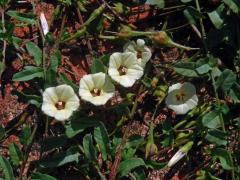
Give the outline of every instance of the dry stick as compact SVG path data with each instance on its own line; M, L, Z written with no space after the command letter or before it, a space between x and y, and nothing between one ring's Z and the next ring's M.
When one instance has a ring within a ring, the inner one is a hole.
M88 63L89 61L88 60L92 61L93 51L90 40L88 38L84 38L86 39L88 49L91 56L90 59L86 56L85 56L87 60L86 64L87 68L88 70L89 68L89 64ZM77 9L77 13L79 20L82 26L84 23L81 12L80 11L78 7Z
M112 13L113 14L118 18L118 20L122 22L123 23L129 24L128 23L125 19L124 21L124 18L122 17L114 10L112 8L105 0L101 0L102 3L106 5L106 6Z
M5 39L3 42L2 58L2 65L4 68L5 64L6 52L7 43ZM5 25L5 21L4 10L5 9L1 8L1 12L2 20L1 18L2 24L2 30L4 34L6 32Z
M55 44L55 48L58 49L59 47L59 46L61 39L61 35L62 35L66 20L67 20L67 14L65 13L62 20L59 34ZM65 7L63 10L64 13L65 9Z
M34 141L33 141L35 136L38 125L36 123L33 130L33 131L30 137L31 141L31 142L27 148L25 153L25 157L21 166L19 175L19 179L21 180L24 178L22 177L26 166L29 155L31 151L32 146Z
M117 171L121 161L121 157L122 151L123 150L125 145L127 141L130 130L130 123L132 122L129 122L125 130L124 131L123 139L122 139L121 143L118 147L116 151L116 154L114 162L111 168L109 176L109 180L115 180L116 174L117 176ZM141 85L137 94L137 97L135 99L134 104L130 113L129 119L127 120L131 120L133 117L137 108L138 104L138 97L143 90L145 86Z

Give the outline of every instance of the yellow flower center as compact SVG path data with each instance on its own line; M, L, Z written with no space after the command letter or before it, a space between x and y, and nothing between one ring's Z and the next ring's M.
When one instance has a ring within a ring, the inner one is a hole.
M177 101L184 101L184 100L186 96L186 94L182 92L181 92L177 94L176 93L176 97Z
M101 94L101 90L96 88L94 88L91 92L91 93L93 97L100 96Z
M127 68L123 66L120 66L118 69L120 76L125 75L126 75L127 72Z
M65 105L66 103L62 101L58 101L55 105L55 107L59 110L61 110L65 108Z

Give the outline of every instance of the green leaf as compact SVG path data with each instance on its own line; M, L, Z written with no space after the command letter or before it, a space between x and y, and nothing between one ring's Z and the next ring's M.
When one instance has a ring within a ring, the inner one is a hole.
M182 3L188 3L192 1L193 0L181 0Z
M147 179L144 169L140 167L141 168L136 168L133 173L134 176L136 180L146 180Z
M201 75L204 74L208 73L212 68L208 65L210 64L204 64L196 68L197 73Z
M74 136L88 128L97 126L99 125L99 121L97 121L94 119L89 117L85 117L79 112L75 112L72 117L71 117L69 122L65 124L66 131L66 135L70 138L74 137Z
M210 142L216 144L220 146L222 145L225 146L227 145L226 134L225 132L224 134L224 132L217 129L212 129L214 130L209 130L206 136L206 139Z
M88 160L92 161L96 161L97 160L96 156L96 152L94 147L93 144L92 135L90 134L86 134L83 139L83 145L85 156L86 156Z
M42 68L38 67L30 66L26 66L25 69L20 72L19 72L15 74L14 73L13 80L14 81L26 81L31 80L35 78L40 78L44 77L44 72Z
M19 166L23 160L23 156L22 152L19 148L15 143L11 143L13 144L10 144L9 149L9 151L12 163L14 164L12 165Z
M200 174L200 176L195 179L198 180L223 180L221 179L220 179L212 175L210 172L206 171L201 171Z
M32 104L36 106L36 107L40 107L42 103L42 97L37 95L32 95L26 94L22 92L18 91L12 91L18 95L20 97L22 97L24 101L29 102L27 103Z
M160 163L152 160L148 160L146 163L147 168L155 169L159 170L157 169L161 169L165 167L166 165L166 163Z
M43 59L42 55L42 51L36 44L32 42L28 42L27 44L26 42L26 48L28 52L31 56L33 56L35 62L37 66L40 66L42 63L42 57Z
M57 75L55 71L53 69L49 68L46 72L46 78L45 82L44 87L45 88L56 86L57 86L58 82L57 84Z
M229 91L230 89L236 81L236 74L232 71L228 69L225 69L218 78L215 85L216 85L217 90L218 89L220 88L225 92Z
M161 9L164 8L165 4L165 0L147 0L146 3L147 4L151 5L155 5L159 8Z
M220 29L223 25L224 22L222 18L221 18L219 13L215 10L216 11L213 11L209 13L208 14L209 17L214 26L218 29Z
M0 61L0 79L3 72L4 72L6 67L4 63L5 62Z
M177 73L187 77L199 77L199 76L196 71L195 72L196 67L195 63L191 62L186 62L188 63L183 62L185 63L178 63L174 65L174 69Z
M98 59L94 59L91 67L91 73L96 73L101 72L106 73L106 68L103 63L99 60Z
M55 50L53 54L50 59L50 67L49 68L53 70L54 72L58 72L57 71L58 66L61 64L61 54L59 50Z
M219 118L220 113L217 111L214 110L210 112L203 116L202 121L203 126L207 127L211 129L214 129L220 127L220 116Z
M40 173L41 172L34 172L31 176L31 180L57 180L57 179L49 175Z
M183 11L184 15L191 25L192 24L197 24L198 19L205 17L195 8L191 6L189 6Z
M14 176L12 168L8 160L4 157L0 155L0 169L4 170L3 171L3 175L4 174L6 180L14 180Z
M212 151L212 155L214 158L218 158L220 161L221 165L223 168L224 169L229 170L233 169L234 165L233 167L233 162L231 154L225 149L221 148L217 148Z
M10 16L11 16L11 17L23 22L30 24L32 24L32 25L36 23L35 19L35 15L31 13L19 13L18 11L9 10L6 14Z
M63 83L64 83L71 86L74 90L76 92L78 92L79 88L79 87L72 82L67 76L66 74L62 73L60 73L59 76Z
M240 11L240 3L235 0L223 0L223 1L234 13L238 14Z
M78 163L79 161L80 156L79 149L76 147L71 147L66 151L58 153L55 154L50 156L51 157L46 157L42 158L39 162L40 167L45 168L53 168L62 166L68 163L74 162Z
M44 152L58 148L59 148L65 145L66 144L68 139L66 135L61 135L59 136L52 136L48 137L43 141L42 146L42 151Z
M0 141L4 138L6 134L5 130L1 125L0 127Z
M110 153L109 148L109 139L107 131L103 123L101 122L100 122L99 126L94 129L94 138L98 145L99 145L102 155L104 161L107 160L107 155Z
M145 166L145 165L144 161L140 158L132 158L121 162L118 169L118 177L120 178L124 176L128 175L129 172L136 168L140 166Z
M125 148L136 148L142 144L144 143L144 138L142 136L138 135L134 135L129 137L127 142L125 146Z
M29 145L31 142L31 137L30 139L31 135L31 128L29 126L25 126L24 128L23 126L23 129L19 137L20 137L20 140L21 144L25 145Z
M130 159L131 158L135 155L136 151L136 149L134 148L127 148L129 149L125 148L122 152L122 160Z

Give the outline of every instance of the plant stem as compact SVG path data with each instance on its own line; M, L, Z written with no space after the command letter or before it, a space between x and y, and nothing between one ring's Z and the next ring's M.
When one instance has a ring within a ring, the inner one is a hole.
M194 48L186 46L176 43L172 41L169 41L169 45L174 46L172 47L176 47L180 49L188 51L193 50L199 50L199 48Z
M33 143L33 140L37 130L38 125L36 124L34 127L34 128L30 137L29 137L31 140L31 144L30 142L29 147L28 145L25 152L25 156L22 164L20 169L19 178L21 180L23 179L23 175L27 162Z
M0 61L1 65L0 63L0 68L1 67L3 68L1 69L0 70L0 75L1 77L2 69L3 69L4 71L5 65L6 51L7 44L6 40L3 40L3 44L2 57L2 61ZM1 17L2 27L2 32L4 33L6 32L5 25L5 17L4 15L5 11L2 7L1 10L1 15L2 19Z
M206 32L204 26L202 17L200 17L199 22L200 20L200 24L202 36L202 40L204 45L206 55L207 53L208 55L208 47L206 41L207 37L206 39ZM201 12L201 8L200 7L199 0L195 0L196 7L199 12L200 14Z
M221 104L218 94L217 90L215 86L216 83L214 78L211 72L210 76L211 74L211 78L213 85L214 93L216 98L217 104L219 107ZM224 121L223 116L222 118L222 113L220 113L220 120L221 126L224 132L226 132Z

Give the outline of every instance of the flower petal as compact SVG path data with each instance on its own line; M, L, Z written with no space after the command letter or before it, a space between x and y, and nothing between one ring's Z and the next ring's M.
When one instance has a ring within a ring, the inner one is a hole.
M138 63L137 60L137 58L135 54L130 52L124 52L126 53L122 53L122 64L120 64L127 68L129 68L129 67Z
M128 77L129 75L129 78L132 78L136 80L141 78L143 74L143 70L140 66L136 66L135 69L131 68L133 69L128 69L127 74Z
M107 93L109 94L104 94L100 96L93 97L90 102L95 105L97 106L106 104L106 103L113 95L113 93Z
M55 114L54 118L59 121L64 121L70 118L73 112L74 111L72 111L68 109L64 109L59 111Z
M184 85L181 83L177 83L172 85L171 85L168 90L168 94L169 93L174 90L179 89Z
M56 93L56 88L54 87L50 87L46 89L45 90L43 93L43 102L55 104L58 100L58 97Z
M81 78L80 83L80 89L84 89L89 90L91 91L94 87L94 83L91 75L89 74L90 75L85 75Z
M90 98L92 98L92 95L89 90L83 89L79 89L79 94L82 99L87 100Z
M109 68L113 68L117 69L121 66L122 62L122 57L121 53L117 52L113 53L110 57L109 64Z
M94 88L102 89L102 88L104 85L105 81L105 77L106 75L104 73L100 72L101 73L92 74L92 79L94 84Z
M133 86L134 82L135 84L136 79L134 78L129 77L131 76L123 75L125 76L120 76L119 80L119 84L120 84L125 87L129 87Z
M105 79L105 83L102 90L107 93L114 93L115 91L115 87L112 83L109 77L109 76L106 75Z
M64 102L68 101L68 99L75 95L74 91L72 87L68 85L60 85L56 87L56 93L58 97L58 100L62 101L66 101Z
M54 117L58 110L56 109L55 104L44 102L43 103L41 109L43 112L45 114L51 117Z

